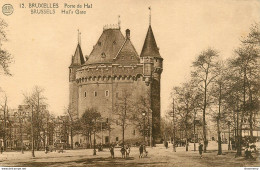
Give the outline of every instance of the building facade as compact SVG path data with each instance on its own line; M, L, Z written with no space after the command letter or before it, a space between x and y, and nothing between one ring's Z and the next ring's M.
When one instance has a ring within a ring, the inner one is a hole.
M101 141L105 143L118 142L122 141L122 129L118 124L116 113L116 104L125 91L130 91L130 92L134 99L138 100L138 96L143 95L150 101L149 107L151 111L150 116L151 131L149 134L154 143L160 141L161 136L160 135L160 85L161 75L163 68L163 59L160 55L151 26L150 24L146 36L141 53L139 55L132 43L130 37L130 31L128 28L125 32L125 37L122 33L119 25L115 27L104 27L101 35L97 42L93 47L92 51L88 57L84 58L80 42L78 42L75 53L72 57L71 64L69 67L69 104L73 109L74 115L76 115L79 119L86 109L91 108L97 109L101 114L103 121L109 124L112 128L101 130L96 136L97 142ZM135 123L131 123L125 130L125 140L128 140L141 138L144 135L138 131ZM76 136L73 143L81 143L83 139Z

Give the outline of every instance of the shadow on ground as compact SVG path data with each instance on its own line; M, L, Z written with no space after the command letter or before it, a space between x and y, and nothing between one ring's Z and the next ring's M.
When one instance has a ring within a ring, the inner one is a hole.
M134 167L151 166L155 166L162 163L167 163L165 162L135 162L131 161L134 160L134 157L124 158L115 158L113 159L109 157L110 158L104 158L98 157L100 158L85 158L72 161L67 161L66 164L71 166L72 167L76 166L79 167ZM20 166L29 167L51 167L55 166L55 167L59 166L63 166L64 162L41 162L36 161L32 162L24 162L20 164ZM142 158L143 160L147 158Z

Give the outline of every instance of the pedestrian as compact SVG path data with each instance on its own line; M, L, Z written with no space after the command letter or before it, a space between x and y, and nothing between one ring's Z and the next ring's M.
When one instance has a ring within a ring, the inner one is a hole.
M49 153L48 152L48 146L46 146L45 149L45 154Z
M148 151L146 151L146 147L147 146L143 145L143 156L146 157L147 157L148 153Z
M129 158L130 150L130 146L127 145L126 148L126 157Z
M144 157L143 156L143 148L144 150L143 145L140 145L139 150L139 154L140 152L139 157L140 158Z
M114 146L112 144L109 149L110 149L111 157L112 158L114 158Z
M125 149L124 144L121 148L121 151L120 149L122 156L122 158L125 158Z
M199 150L200 158L202 158L203 145L200 143L199 144Z
M1 153L2 155L4 148L3 150L3 146L1 146Z
M165 146L167 150L168 148L168 142L166 140Z

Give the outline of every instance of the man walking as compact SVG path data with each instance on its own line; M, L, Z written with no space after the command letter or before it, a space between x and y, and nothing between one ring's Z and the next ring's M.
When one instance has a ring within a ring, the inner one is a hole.
M202 158L203 145L200 143L199 144L199 150L200 158Z
M139 158L142 158L143 156L143 148L144 150L143 145L140 145L139 150L139 154L140 152Z
M111 157L112 158L114 158L114 146L112 144L109 149L110 149Z

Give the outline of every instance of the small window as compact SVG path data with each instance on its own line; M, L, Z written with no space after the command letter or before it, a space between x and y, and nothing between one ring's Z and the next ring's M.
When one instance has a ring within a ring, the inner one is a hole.
M119 139L120 138L116 137L116 141L119 141Z
M86 90L84 93L84 97L86 98L87 94Z
M132 54L131 59L132 61L134 57L134 56Z
M107 124L109 119L107 117L106 122Z
M106 97L109 96L109 91L107 90L106 89L105 94Z
M133 135L135 135L135 130L133 130Z
M116 41L113 41L114 46L116 43Z
M124 60L124 55L122 55L122 60Z
M94 92L94 96L96 97L97 96L97 92L95 90Z
M98 45L101 46L101 42L98 42Z
M109 141L109 136L105 136L105 143L108 143Z
M72 71L72 69L70 69L70 74Z

